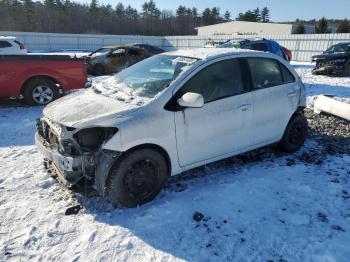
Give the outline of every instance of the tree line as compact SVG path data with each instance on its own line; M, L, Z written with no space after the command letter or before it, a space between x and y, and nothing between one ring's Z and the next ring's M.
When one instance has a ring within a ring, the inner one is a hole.
M42 32L65 33L89 33L108 34L163 35L189 35L196 34L195 27L220 23L231 20L231 14L228 10L221 15L219 7L206 8L201 12L195 7L190 8L181 5L177 8L175 13L170 10L160 10L153 0L149 0L142 5L142 9L139 11L130 5L126 6L121 3L119 3L114 7L109 4L101 4L96 0L91 0L90 4L83 4L68 0L45 0L41 2L29 0L0 0L0 31L19 31Z
M306 34L305 25L315 25L315 33L321 34L332 33L331 30L330 25L332 25L336 27L336 33L350 33L350 24L349 20L346 19L342 20L328 20L324 17L322 17L319 21L313 20L315 19L308 21L304 21L297 19L296 22L297 26L296 27L295 34Z

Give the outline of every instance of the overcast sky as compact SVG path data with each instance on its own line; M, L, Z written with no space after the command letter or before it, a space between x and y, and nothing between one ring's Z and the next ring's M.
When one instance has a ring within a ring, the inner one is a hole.
M350 18L350 0L214 0L155 0L156 4L159 9L166 9L175 10L180 5L184 5L188 7L196 7L201 11L206 7L211 7L218 6L223 14L228 9L232 14L233 18L236 17L239 12L241 12L258 7L262 7L267 6L271 12L271 19L274 21L284 21L289 20L293 21L297 18L306 19L311 19L315 18L318 19L324 16L328 18L340 18L338 19ZM146 0L126 0L122 1L116 0L99 0L99 3L107 4L108 3L114 6L119 2L121 2L125 5L131 4L131 6L140 10L142 5ZM89 3L91 0L74 0L83 3Z

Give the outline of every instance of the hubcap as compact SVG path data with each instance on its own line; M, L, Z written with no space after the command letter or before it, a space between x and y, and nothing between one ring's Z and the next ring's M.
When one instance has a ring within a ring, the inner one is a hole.
M47 86L42 85L38 85L40 86L37 86L33 89L32 94L33 99L36 103L44 105L47 104L53 100L53 92L51 88Z
M140 160L130 165L124 177L124 184L125 188L129 195L136 198L140 199L144 199L152 195L156 189L158 169L156 164L150 160Z

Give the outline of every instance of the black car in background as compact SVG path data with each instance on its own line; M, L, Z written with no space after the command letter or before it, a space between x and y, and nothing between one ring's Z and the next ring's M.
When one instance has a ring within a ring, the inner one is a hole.
M343 76L350 76L350 42L348 43L342 43L333 45L320 55L313 56L312 59L313 62L316 62L316 66L313 71L314 74L340 75Z

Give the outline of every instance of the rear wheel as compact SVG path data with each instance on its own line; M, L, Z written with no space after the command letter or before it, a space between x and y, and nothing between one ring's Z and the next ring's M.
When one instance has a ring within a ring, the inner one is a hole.
M36 78L31 80L24 86L24 88L22 94L26 103L30 105L46 105L54 100L59 97L59 92L55 82L53 80L45 78Z
M151 149L140 149L126 154L123 156L115 163L110 172L106 184L107 193L114 206L119 204L126 207L134 207L150 201L159 193L166 182L167 178L167 164L165 158L158 151Z
M304 115L300 114L298 114L291 119L286 129L282 139L279 144L280 148L284 151L290 153L297 152L295 151L299 150L306 140L308 128L308 124L306 119Z

